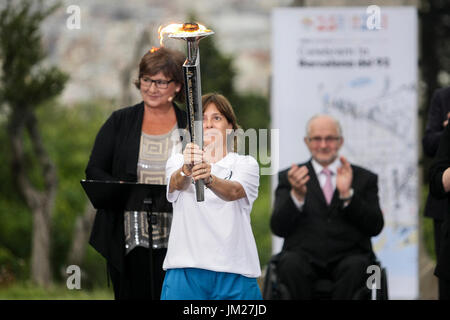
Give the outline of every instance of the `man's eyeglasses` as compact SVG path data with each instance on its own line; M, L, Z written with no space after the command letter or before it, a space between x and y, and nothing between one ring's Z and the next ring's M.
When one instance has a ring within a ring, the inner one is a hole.
M156 83L155 84L158 89L167 89L169 84L175 80L168 80L170 81L164 80L153 80L147 77L142 77L141 80L141 87L142 85L145 89L146 88L150 87L152 83Z
M307 138L309 142L317 144L319 144L323 141L325 141L327 144L336 142L340 140L341 138L342 137L334 136L329 136L325 137L309 137Z

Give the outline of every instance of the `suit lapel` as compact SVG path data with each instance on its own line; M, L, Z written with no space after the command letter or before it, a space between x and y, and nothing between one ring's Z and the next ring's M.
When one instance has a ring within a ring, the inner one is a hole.
M332 199L330 204L330 208L333 208L339 205L339 196L337 188L335 188Z
M311 161L310 161L306 163L309 172L310 178L310 179L307 185L308 191L308 193L312 196L317 198L315 199L324 204L327 205L326 200L319 182L318 178L312 165ZM334 199L334 194L333 197Z

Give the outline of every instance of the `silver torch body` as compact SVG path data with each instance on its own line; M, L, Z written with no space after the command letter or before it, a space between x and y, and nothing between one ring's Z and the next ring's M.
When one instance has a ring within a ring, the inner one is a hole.
M203 149L203 113L202 100L201 81L200 62L199 41L203 38L214 33L210 29L206 32L188 32L172 34L168 34L170 38L181 39L187 41L187 58L183 66L186 97L186 104L188 116L188 125L191 141ZM196 198L198 202L204 201L204 195L205 185L203 180L199 180L195 182ZM189 23L190 26L194 25L195 27L196 24Z

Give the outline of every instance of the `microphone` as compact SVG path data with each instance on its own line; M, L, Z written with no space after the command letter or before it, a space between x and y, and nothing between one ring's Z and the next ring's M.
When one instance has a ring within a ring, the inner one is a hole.
M171 96L168 98L168 102L172 102L176 96L176 95L179 91L179 89L176 89L176 91L175 95Z

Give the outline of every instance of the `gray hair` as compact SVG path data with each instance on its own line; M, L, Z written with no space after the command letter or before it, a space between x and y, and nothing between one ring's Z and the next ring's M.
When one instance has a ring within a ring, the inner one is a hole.
M314 120L321 117L326 117L332 120L336 126L336 127L338 131L339 137L342 137L342 132L343 134L342 128L339 121L337 119L330 115L326 114L317 114L315 115L309 119L306 125L306 137L309 137L310 127L311 124L313 120Z

